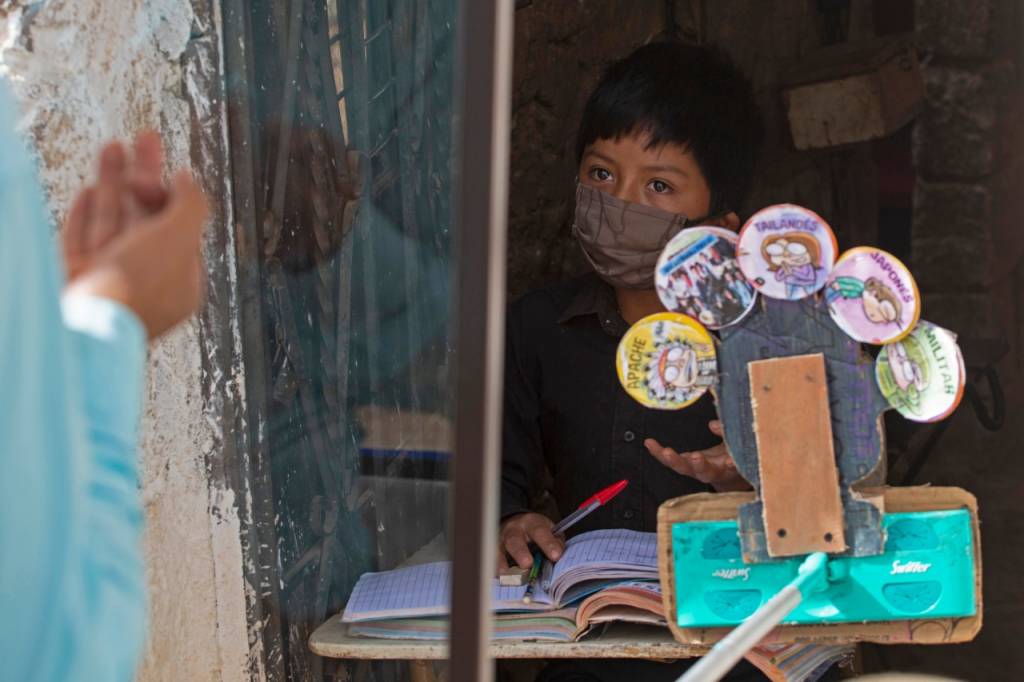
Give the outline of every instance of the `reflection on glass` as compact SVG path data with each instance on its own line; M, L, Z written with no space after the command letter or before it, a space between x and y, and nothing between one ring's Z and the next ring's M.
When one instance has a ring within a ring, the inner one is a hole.
M279 617L286 676L304 680L349 664L320 660L306 653L306 639L327 617L339 611L362 572L391 569L413 559L446 559L452 400L450 343L452 78L456 3L421 0L329 0L253 9L255 112L259 133L257 160L262 221L259 230L265 367L246 369L250 391L259 391L265 404L270 499L254 501L274 528L260 528L260 538L274 545L280 580L269 588L266 606ZM404 678L402 665L360 665L370 680Z

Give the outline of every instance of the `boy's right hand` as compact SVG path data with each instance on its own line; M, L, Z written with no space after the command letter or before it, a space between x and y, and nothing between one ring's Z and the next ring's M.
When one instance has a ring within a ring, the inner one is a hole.
M508 517L500 524L497 568L499 572L509 567L506 554L511 556L520 568L530 569L534 561L529 548L531 542L543 551L549 560L556 561L560 558L564 549L564 541L550 532L555 524L547 517L539 513L527 512Z

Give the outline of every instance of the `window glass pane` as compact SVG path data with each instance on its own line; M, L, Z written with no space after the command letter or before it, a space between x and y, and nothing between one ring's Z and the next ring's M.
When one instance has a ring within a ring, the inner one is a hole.
M262 339L245 338L245 343L263 344L263 367L247 367L254 400L264 402L270 496L255 503L272 509L274 528L260 528L261 538L276 547L280 573L276 593L265 598L267 609L280 613L279 631L286 675L303 680L308 671L361 670L373 680L406 679L405 663L351 664L310 657L306 643L312 631L342 608L361 573L392 569L420 559L446 560L452 418L451 285L452 273L451 192L455 2L323 0L305 3L296 45L295 13L267 5L252 8L253 80L269 87L253 88L260 219L260 280L248 294L260 297Z

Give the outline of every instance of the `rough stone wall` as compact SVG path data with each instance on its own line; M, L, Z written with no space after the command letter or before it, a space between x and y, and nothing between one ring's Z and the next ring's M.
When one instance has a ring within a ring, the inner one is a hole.
M967 403L952 417L952 424L918 477L921 482L962 486L979 498L983 537L985 623L978 640L959 647L922 648L902 647L883 651L885 666L934 672L971 680L1007 680L1024 678L1024 657L1016 647L1024 606L1024 588L1019 579L1019 549L1024 539L1024 462L1018 456L1024 425L1016 416L1024 403L1021 344L1024 319L1021 293L1024 282L1024 196L1019 189L1024 172L1024 141L1019 130L1024 98L1024 54L1020 47L1024 34L1024 10L1016 0L916 0L916 32L925 67L926 103L914 129L914 164L917 173L912 236L913 269L922 290L926 317L961 334L968 365L985 364L985 343L972 356L971 339L1008 343L1008 351L996 365L1005 396L1007 420L1001 432L985 431ZM982 396L990 403L988 392L982 387Z
M219 3L205 1L145 0L51 0L43 3L19 1L0 3L4 35L0 64L12 81L23 110L22 126L35 144L55 220L59 220L82 181L90 177L92 158L101 142L151 126L163 133L171 167L191 166L213 199L214 214L207 247L213 308L223 309L225 284L233 269L223 151L224 127L220 88ZM190 323L152 348L141 442L141 487L147 522L145 553L150 594L150 636L140 680L248 680L250 663L238 515L230 492L210 477L210 464L220 455L225 436L224 405L239 393L240 377L221 376L221 368L206 361L216 344L209 331L218 310L207 310L199 322Z

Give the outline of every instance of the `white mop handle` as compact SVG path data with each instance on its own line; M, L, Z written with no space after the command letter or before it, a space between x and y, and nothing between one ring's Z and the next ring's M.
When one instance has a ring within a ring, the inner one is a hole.
M681 677L678 682L716 682L726 675L747 652L756 645L802 601L802 595L796 587L788 585L768 601L754 614L717 643L709 653L702 658Z
M823 574L827 557L821 552L810 555L801 567L799 576L780 591L713 647L711 651L690 668L677 682L716 682L726 675L747 652L754 647L802 601L803 595L801 589L806 583Z

